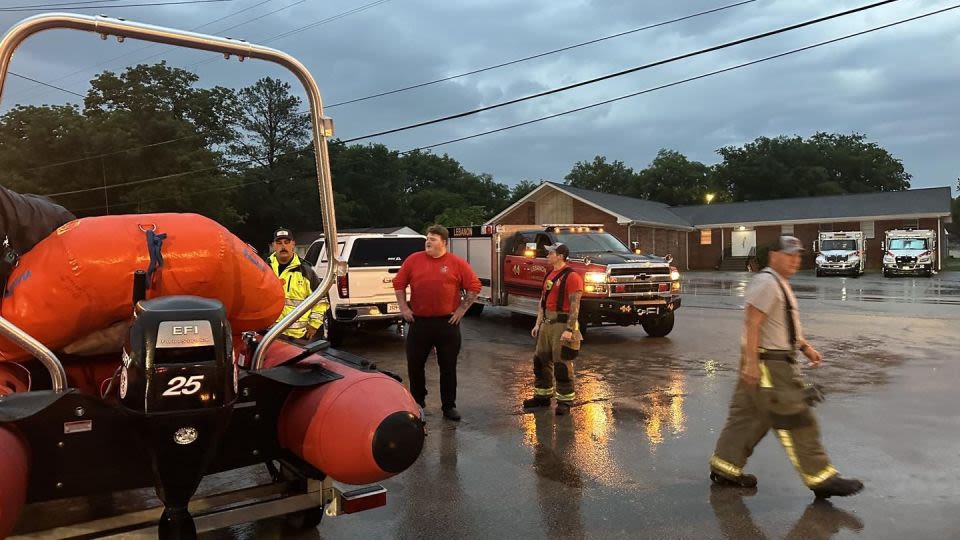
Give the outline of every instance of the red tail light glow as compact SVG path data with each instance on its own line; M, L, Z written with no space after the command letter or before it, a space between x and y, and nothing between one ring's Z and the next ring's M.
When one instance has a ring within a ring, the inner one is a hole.
M344 275L342 276L337 276L337 285L340 298L349 298L349 275Z

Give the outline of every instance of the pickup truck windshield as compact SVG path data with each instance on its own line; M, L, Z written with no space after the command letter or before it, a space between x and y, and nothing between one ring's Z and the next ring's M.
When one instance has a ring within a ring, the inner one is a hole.
M571 253L598 252L615 252L620 253L629 252L629 249L625 246L615 237L607 233L557 233L556 236L558 242L565 244L569 247Z
M822 240L821 251L854 251L857 249L855 240Z
M384 237L386 238L359 238L355 240L348 261L349 267L377 267L400 266L407 257L411 254L424 249L424 239L420 238Z
M895 250L918 250L927 248L927 244L926 239L914 238L895 238L890 240L888 249Z

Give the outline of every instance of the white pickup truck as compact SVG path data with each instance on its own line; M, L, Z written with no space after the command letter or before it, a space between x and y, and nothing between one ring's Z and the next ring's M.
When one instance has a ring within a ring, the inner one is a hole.
M395 324L399 333L403 332L403 321L393 288L393 279L405 259L411 254L424 249L425 237L421 235L365 234L338 234L338 247L340 258L348 263L346 275L338 276L336 285L331 288L329 294L330 309L326 313L322 330L324 338L334 347L339 346L351 330L360 327L383 330ZM324 240L322 236L313 242L304 257L314 268L318 275L323 275L328 264Z

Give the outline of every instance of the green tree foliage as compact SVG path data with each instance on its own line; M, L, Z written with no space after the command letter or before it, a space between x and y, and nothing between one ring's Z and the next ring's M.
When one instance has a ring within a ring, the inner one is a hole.
M761 137L741 147L725 147L718 150L724 161L714 169L715 181L726 189L735 201L756 200L855 193L904 190L910 187L910 174L905 171L901 162L875 143L867 142L865 135L856 133L850 135L818 133L808 139L782 136L774 138Z
M618 160L608 163L606 157L597 155L591 163L581 161L576 163L570 173L565 176L565 183L573 187L614 194L626 194L635 178L634 170Z
M524 179L510 189L510 196L507 204L513 204L537 188L543 183L542 179L538 181L533 181L528 179Z
M682 153L673 150L661 149L650 165L637 174L626 192L629 196L661 202L671 205L690 205L703 204L707 193L717 194L718 188L712 185L711 168L702 163L688 160Z

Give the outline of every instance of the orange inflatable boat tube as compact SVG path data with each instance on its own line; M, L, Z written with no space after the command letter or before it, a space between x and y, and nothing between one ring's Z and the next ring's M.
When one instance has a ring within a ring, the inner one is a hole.
M284 295L281 283L266 263L246 244L215 221L196 214L142 214L82 218L65 224L26 253L8 280L2 303L2 316L55 350L111 324L131 317L133 273L154 268L146 298L171 295L194 295L222 301L234 334L267 328L276 321L283 307ZM13 361L27 357L26 353L7 340L0 338L0 360Z

